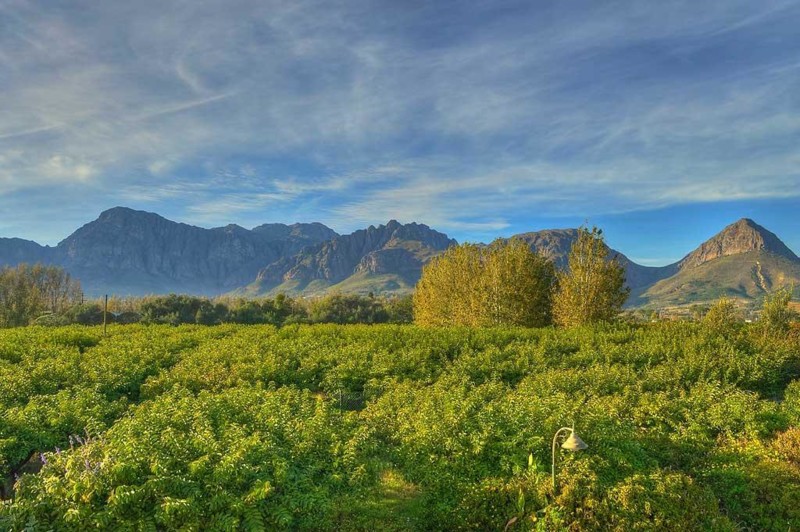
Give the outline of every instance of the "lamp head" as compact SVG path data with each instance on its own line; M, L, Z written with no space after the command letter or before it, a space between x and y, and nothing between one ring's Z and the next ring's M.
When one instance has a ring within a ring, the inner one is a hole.
M566 450L575 451L585 450L588 446L573 430L568 438L562 443L561 448Z

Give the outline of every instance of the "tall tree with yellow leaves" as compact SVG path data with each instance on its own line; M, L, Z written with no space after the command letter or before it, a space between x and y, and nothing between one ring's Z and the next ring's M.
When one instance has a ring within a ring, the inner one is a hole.
M551 306L552 288L555 281L555 269L551 262L533 252L524 242L515 240L497 240L489 246L484 247L468 244L453 247L427 264L414 294L415 323L427 326L500 326L504 325L543 326L551 323Z
M617 317L629 295L630 289L625 286L625 274L624 269L616 257L609 257L609 249L605 244L601 229L594 227L590 230L585 227L580 227L577 240L573 244L568 257L568 269L557 273L558 281L553 303L554 320L558 325L566 327L609 321Z

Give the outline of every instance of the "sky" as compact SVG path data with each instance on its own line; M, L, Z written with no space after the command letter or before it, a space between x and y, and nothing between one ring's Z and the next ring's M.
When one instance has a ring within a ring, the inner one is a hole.
M425 223L462 241L485 241L522 232L590 223L603 227L610 245L643 264L660 265L677 259L736 219L749 216L800 251L800 1L745 0L665 1L427 1L203 0L71 1L0 0L0 236L26 238L53 245L106 209L119 205L155 212L174 220L207 227L236 223L248 228L267 222L320 221L343 233L392 220Z

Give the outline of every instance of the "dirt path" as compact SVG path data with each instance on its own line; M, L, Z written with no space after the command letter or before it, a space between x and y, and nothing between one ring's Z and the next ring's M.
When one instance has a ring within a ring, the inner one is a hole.
M758 284L764 292L768 292L769 290L767 286L766 280L764 276L762 271L762 267L760 261L756 261L756 276Z

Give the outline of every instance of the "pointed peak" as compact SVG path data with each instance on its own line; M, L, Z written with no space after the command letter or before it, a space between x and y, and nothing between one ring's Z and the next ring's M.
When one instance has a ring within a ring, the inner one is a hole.
M705 242L679 262L679 268L683 269L697 266L720 257L758 251L763 251L795 260L799 259L776 235L748 218L743 218L727 226L720 232Z
M749 218L742 218L726 227L723 232L730 229L748 229L758 231L765 231L765 229L753 220Z
M116 206L105 210L101 212L98 218L102 219L112 217L129 215L135 213L136 211L130 208L121 206Z

